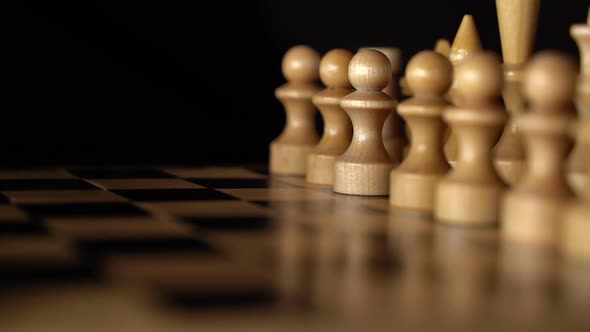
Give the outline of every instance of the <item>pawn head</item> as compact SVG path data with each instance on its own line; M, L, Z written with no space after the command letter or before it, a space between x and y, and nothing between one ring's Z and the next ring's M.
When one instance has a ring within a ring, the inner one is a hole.
M324 85L331 88L350 88L351 86L348 76L348 70L349 64L353 56L353 53L347 50L341 49L334 49L325 54L321 60L319 69L320 77Z
M378 51L370 49L361 49L352 59L348 68L350 82L357 90L370 91L381 91L387 86L392 79L392 70L390 61L384 54Z
M574 98L576 83L577 69L574 61L567 56L555 51L543 51L534 56L530 61L525 70L523 85L523 90L526 97L535 109L550 110L552 105L563 105L569 103Z
M282 71L284 76L288 81L305 82L312 82L317 80L319 75L319 69L320 57L319 53L310 47L305 45L298 45L289 49L284 56L282 62Z
M466 58L463 62L455 66L454 80L453 87L462 100L482 101L499 98L501 94L504 82L502 65L499 58L495 53L486 51L475 53Z
M453 74L453 68L451 62L444 56L434 51L422 51L412 57L406 68L406 81L412 91L417 95L444 95L451 85Z

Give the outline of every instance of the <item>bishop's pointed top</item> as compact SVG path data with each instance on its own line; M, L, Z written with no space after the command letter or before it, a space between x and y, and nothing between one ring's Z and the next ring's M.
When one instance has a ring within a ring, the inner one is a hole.
M469 54L471 53L480 51L482 48L479 34L478 32L472 15L465 15L458 30L452 45L449 58L453 64L460 62Z

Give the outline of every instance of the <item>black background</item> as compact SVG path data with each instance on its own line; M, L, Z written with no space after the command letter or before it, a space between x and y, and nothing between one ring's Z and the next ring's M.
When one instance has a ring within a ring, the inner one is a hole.
M405 61L419 50L431 48L438 37L452 40L464 13L473 14L485 48L501 52L494 1L391 0L387 1L269 1L231 2L223 1L212 3L168 1L99 1L22 3L4 13L8 23L3 46L7 71L2 122L0 164L5 165L77 164L95 163L99 164L180 163L210 164L262 162L266 160L269 142L280 133L284 122L283 110L273 95L273 89L284 82L280 70L281 57L290 46L304 42L323 53L332 48L341 47L354 50L361 46L394 46L403 48ZM577 56L577 49L569 34L570 24L586 21L588 0L549 1L543 0L535 49L556 48Z

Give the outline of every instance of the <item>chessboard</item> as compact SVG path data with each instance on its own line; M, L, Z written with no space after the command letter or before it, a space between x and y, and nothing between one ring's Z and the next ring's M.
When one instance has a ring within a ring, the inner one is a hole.
M335 194L328 188L310 185L301 177L269 176L264 167L85 167L0 170L0 320L3 331L136 331L253 330L257 331L346 330L429 330L587 331L590 326L590 266L561 258L557 252L542 247L506 245L500 241L496 227L454 227L434 223L426 216L391 210L387 197L364 197Z

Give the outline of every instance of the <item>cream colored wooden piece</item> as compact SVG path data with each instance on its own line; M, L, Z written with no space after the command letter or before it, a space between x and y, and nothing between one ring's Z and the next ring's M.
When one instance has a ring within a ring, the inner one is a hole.
M580 176L582 181L570 179L570 183L574 182L574 187L580 198L568 208L564 220L561 247L562 251L567 257L578 260L590 261L590 187L590 159L589 155L590 151L590 11L589 9L588 24L577 24L571 27L571 33L580 48L581 62L581 72L578 78L577 88L576 105L578 109L578 123L576 134L577 145L585 157L580 161L585 163ZM573 173L567 175L571 177Z
M590 24L576 24L571 27L571 34L577 44L579 49L581 66L577 84L577 92L575 102L579 118L584 121L590 118ZM578 138L574 147L568 161L567 170L567 176L568 182L578 197L583 195L588 185L587 178L587 174L590 170L587 165L590 159L590 145Z
M453 68L449 60L444 56L433 51L423 51L414 56L410 61L407 67L406 74L407 83L414 92L414 96L398 105L398 111L411 129L413 137L408 155L401 165L391 172L390 181L390 204L398 208L415 210L426 213L432 213L434 206L434 195L437 183L450 169L443 152L443 136L445 125L442 119L443 110L450 105L443 99L452 82Z
M435 44L434 51L446 57L447 58L449 58L451 50L451 46L450 42L447 39L441 38L437 40Z
M506 114L499 102L503 81L502 67L498 57L494 53L480 52L464 60L462 64L455 68L454 86L455 92L461 95L461 105L448 108L442 116L456 134L458 146L458 158L454 169L439 182L436 192L435 205L435 217L439 222L463 225L489 225L497 222L500 202L505 185L494 170L491 152L506 120Z
M546 51L534 56L527 66L523 77L523 92L530 105L531 110L520 115L516 119L519 132L524 140L527 158L526 167L517 185L504 196L501 217L502 227L501 232L503 237L510 241L539 244L549 246L555 246L560 238L560 227L562 223L563 212L572 195L564 175L564 162L571 145L570 130L573 119L572 109L570 105L575 93L576 69L572 60L565 56L555 52Z
M402 131L400 118L396 111L390 113L385 122L382 133L385 147L395 163L399 163L403 158L403 152L407 141ZM398 97L398 78L401 68L401 50L397 48L387 47L367 47L379 51L386 55L390 62L392 67L392 80L382 91L387 94L397 101Z
M284 175L305 175L308 154L315 147L319 140L315 125L315 114L316 110L312 102L312 96L321 89L314 82L318 79L319 71L320 55L309 46L300 45L290 48L282 60L282 72L288 82L275 90L275 94L284 106L286 113L286 123L283 132L270 145L270 173Z
M351 83L357 90L343 99L341 103L342 108L348 113L353 125L353 139L348 149L335 163L334 191L338 193L371 196L387 195L389 191L389 175L394 164L383 143L382 134L383 125L387 117L396 107L396 101L382 91L389 83L392 77L391 65L387 57L377 50L364 49L357 53L350 62L349 69L349 79Z
M472 15L465 15L458 30L450 50L449 58L455 69L456 67L464 61L467 57L473 53L476 53L482 50L481 42L478 31L476 27L474 19ZM452 129L450 129L447 140L445 144L445 155L450 165L453 167L457 159L457 139ZM461 97L453 83L449 92L449 96L452 103L456 106L461 106Z
M353 56L352 52L342 49L335 49L325 54L320 63L320 77L323 83L327 88L314 95L313 102L321 112L324 122L324 132L319 144L312 150L308 157L306 180L311 183L325 185L333 185L335 160L347 150L352 138L352 125L349 117L340 106L341 99L354 91L348 79L348 66Z
M540 0L496 0L497 13L503 54L505 84L503 94L504 101L509 114L509 118L499 142L494 150L494 163L501 177L511 186L515 184L520 176L524 162L524 152L521 141L516 132L515 118L525 110L525 104L521 89L521 85L524 66L530 57L535 39L540 4Z
M563 224L561 240L561 248L565 256L577 260L582 260L590 263L590 187L586 186L584 196L573 203L566 210ZM585 118L581 121L578 127L577 134L578 140L586 146L590 146L590 119ZM586 159L586 165L590 170L590 159ZM590 172L586 172L587 181L590 181Z
M449 41L447 39L441 38L436 41L434 48L434 51L448 58L450 54L450 50L451 46ZM403 77L399 80L399 84L402 95L409 97L413 94L408 85L405 77Z

